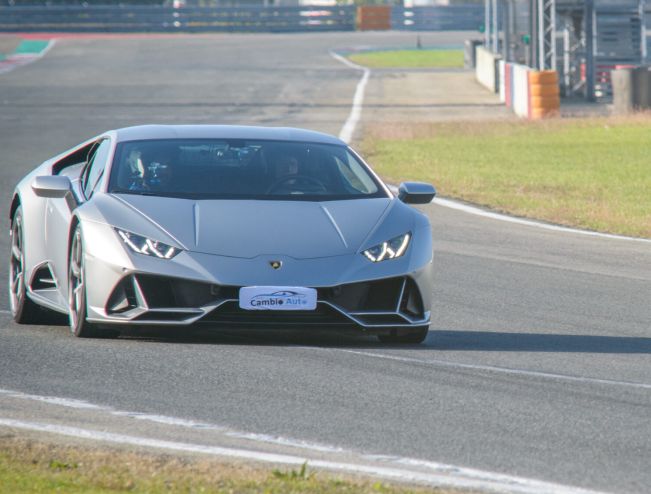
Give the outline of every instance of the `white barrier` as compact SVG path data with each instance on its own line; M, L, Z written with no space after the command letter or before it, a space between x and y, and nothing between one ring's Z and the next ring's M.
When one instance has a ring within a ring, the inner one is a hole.
M479 82L493 92L498 93L500 101L508 107L512 108L515 114L522 118L535 119L558 116L560 112L560 100L558 80L558 73L553 70L538 71L527 66L502 61L500 55L491 52L480 45L476 50L476 77Z
M481 46L476 47L476 78L480 83L493 92L498 92L499 88L499 71L498 62L501 57Z
M505 80L507 65L502 59L498 63L499 70L498 74L499 74L499 96L501 104L506 102L506 87Z
M526 66L517 64L509 64L511 68L510 77L510 105L515 113L521 117L528 118L530 111L529 84L529 80L528 82L530 68Z

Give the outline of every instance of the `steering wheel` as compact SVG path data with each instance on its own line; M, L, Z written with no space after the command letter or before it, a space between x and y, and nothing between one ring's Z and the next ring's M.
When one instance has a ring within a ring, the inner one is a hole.
M313 177L302 175L287 175L280 178L273 183L271 185L267 190L267 194L271 194L277 190L282 188L283 185L287 184L286 188L290 188L293 190L302 191L300 185L305 185L308 191L313 193L326 192L327 190L326 186L319 180ZM293 184L289 184L292 180Z

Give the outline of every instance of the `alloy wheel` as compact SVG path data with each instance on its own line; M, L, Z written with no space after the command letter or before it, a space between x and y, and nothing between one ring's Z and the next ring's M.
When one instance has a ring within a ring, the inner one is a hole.
M71 249L69 267L69 281L68 285L69 289L70 328L74 332L80 323L79 318L83 315L84 309L83 304L85 304L84 295L84 281L83 258L81 235L80 230L77 230L74 235Z
M13 222L11 232L11 247L9 273L9 289L11 313L15 316L21 305L25 296L24 283L24 257L22 227L22 220L20 215L16 215Z

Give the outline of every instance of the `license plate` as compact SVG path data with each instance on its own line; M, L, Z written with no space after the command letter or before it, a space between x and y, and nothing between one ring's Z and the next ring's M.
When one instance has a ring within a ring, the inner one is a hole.
M239 305L241 309L250 310L315 310L317 302L317 292L314 288L300 287L266 286L251 286L247 287L242 287L239 292Z

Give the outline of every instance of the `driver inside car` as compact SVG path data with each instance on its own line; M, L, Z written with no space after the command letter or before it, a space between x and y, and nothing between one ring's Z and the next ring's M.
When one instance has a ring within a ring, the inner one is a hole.
M322 181L315 177L312 169L308 166L310 163L302 163L294 156L290 154L282 154L277 156L272 163L273 177L273 181L266 193L279 195L286 194L296 195L303 194L311 195L314 194L322 194L326 193L326 188Z

